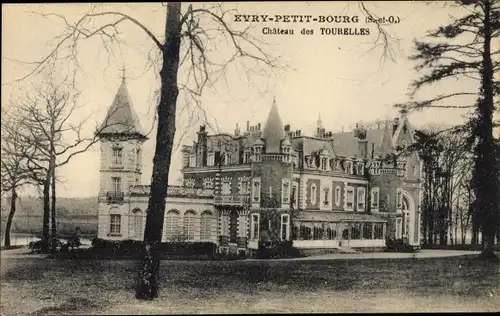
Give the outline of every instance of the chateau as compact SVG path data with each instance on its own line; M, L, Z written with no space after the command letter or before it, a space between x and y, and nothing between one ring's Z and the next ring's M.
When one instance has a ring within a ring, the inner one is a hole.
M257 249L259 239L293 240L294 247L305 250L322 250L338 248L383 248L387 237L404 239L413 246L420 245L421 162L416 154L402 156L394 155L397 149L413 143L412 128L406 115L384 122L373 128L358 127L350 132L334 133L327 131L319 119L315 135L307 136L283 123L274 99L266 123L252 126L247 122L244 131L237 126L233 134L209 134L204 126L200 126L197 139L193 144L182 148L183 186L169 186L163 230L163 240L211 241L217 244L219 251L245 253ZM133 239L143 239L150 185L139 184L142 167L142 145L147 140L130 100L124 79L100 131L101 151L98 237L113 240Z

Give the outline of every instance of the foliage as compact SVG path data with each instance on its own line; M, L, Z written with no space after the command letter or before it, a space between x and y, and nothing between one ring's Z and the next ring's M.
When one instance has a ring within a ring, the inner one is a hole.
M140 258L143 254L145 245L143 241L132 240L114 241L96 238L92 240L92 252L96 255L104 258L129 257ZM215 254L216 244L211 242L164 242L156 244L155 249L157 251L162 255L185 256L196 256L203 255L212 256Z
M415 252L415 251L414 247L410 245L402 239L387 239L386 242L386 247L385 252L411 252L409 253Z
M500 160L493 135L493 113L495 109L494 99L500 94L500 82L497 75L500 68L500 63L496 57L500 52L492 43L500 38L500 0L482 0L478 1L456 1L455 5L463 9L463 15L447 25L441 26L427 34L433 41L415 41L415 53L410 59L417 62L415 69L422 75L410 85L412 101L406 104L396 104L397 107L414 110L430 108L471 109L468 121L461 129L467 132L467 144L473 148L473 158L471 184L474 194L473 213L484 236L485 246L484 252L493 255L492 246L499 229L500 207ZM451 79L472 81L467 90L460 90L434 96L433 98L415 101L416 93L424 88Z
M293 246L293 241L281 241L263 240L259 242L259 247L255 257L264 259L283 258L293 258L302 257L302 256L299 250Z

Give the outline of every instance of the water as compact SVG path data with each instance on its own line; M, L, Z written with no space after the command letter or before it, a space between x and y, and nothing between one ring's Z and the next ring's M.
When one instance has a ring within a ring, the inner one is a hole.
M35 242L40 240L41 239L37 237L32 235L24 234L11 234L10 239L12 247L13 246L28 246L30 242ZM91 239L87 238L80 238L82 245L86 245L90 246L91 244ZM5 245L4 244L4 236L2 236L1 239L1 246ZM61 241L65 242L68 240L61 238Z

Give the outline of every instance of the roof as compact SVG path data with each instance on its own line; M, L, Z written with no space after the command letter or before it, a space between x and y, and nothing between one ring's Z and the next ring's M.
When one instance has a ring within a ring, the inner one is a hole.
M315 211L302 211L298 217L298 220L303 221L314 221L347 222L378 222L383 223L387 222L383 218L376 216L364 213L347 212Z
M281 141L285 136L284 126L282 122L277 108L275 98L270 111L263 131L262 138L264 138L266 145L266 153L280 153Z
M145 138L145 136L136 113L134 110L126 85L125 77L123 77L121 84L117 92L114 100L109 109L105 119L99 129L99 134L114 134L137 135Z

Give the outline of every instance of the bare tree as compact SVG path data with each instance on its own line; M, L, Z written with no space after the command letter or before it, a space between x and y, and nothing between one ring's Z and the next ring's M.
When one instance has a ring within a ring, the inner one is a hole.
M20 130L19 117L5 111L2 116L1 133L2 137L1 148L1 187L2 193L10 194L10 209L7 220L5 231L4 246L9 247L11 242L10 237L11 228L16 210L16 204L18 196L18 189L24 186L33 184L32 177L32 171L28 169L26 156L33 153L32 148L27 144L23 142L19 134Z
M55 250L56 232L56 168L66 165L73 157L86 151L98 140L98 133L88 136L84 135L84 128L89 118L85 118L75 123L75 112L78 108L77 103L78 93L72 93L71 87L48 79L45 84L34 88L32 93L28 93L18 104L19 110L22 114L23 119L19 124L19 138L22 143L33 148L34 154L19 153L21 159L26 159L33 180L43 186L43 203L44 207L43 226L43 250L48 251L49 227L51 227L52 243L52 250ZM48 224L51 217L51 225Z

